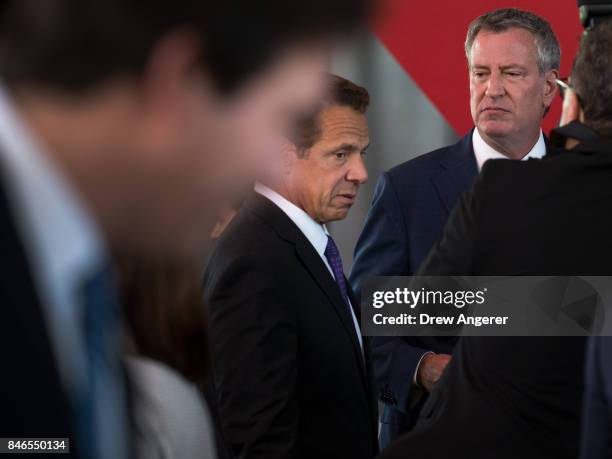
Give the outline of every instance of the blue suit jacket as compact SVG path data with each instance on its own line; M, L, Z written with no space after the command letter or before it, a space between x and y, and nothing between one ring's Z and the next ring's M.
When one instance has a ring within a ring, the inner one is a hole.
M612 457L612 337L596 337L590 339L586 371L586 391L582 429L581 459L602 459Z
M371 208L366 219L365 225L356 247L350 281L356 293L360 295L363 281L369 276L407 276L414 275L434 244L439 239L451 211L462 193L469 190L478 173L471 132L455 144L415 158L383 173L376 187ZM386 447L390 441L411 428L425 397L424 391L411 383L420 359L427 352L452 353L456 338L416 337L375 337L372 343L372 351L376 381L380 400L385 403L380 436L380 447Z

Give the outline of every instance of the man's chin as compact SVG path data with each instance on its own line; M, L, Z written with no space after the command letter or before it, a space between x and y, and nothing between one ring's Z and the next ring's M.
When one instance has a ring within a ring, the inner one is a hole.
M486 121L478 124L478 128L481 134L491 137L502 137L506 136L510 134L512 130L512 126L507 122L493 121Z
M339 208L336 208L326 216L325 220L325 224L330 222L343 220L346 218L351 207L349 204L348 206L344 206Z

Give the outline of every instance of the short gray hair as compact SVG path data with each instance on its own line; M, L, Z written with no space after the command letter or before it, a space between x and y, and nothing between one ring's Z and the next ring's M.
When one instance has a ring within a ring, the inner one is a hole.
M476 18L469 26L465 43L465 51L469 66L471 62L471 48L479 32L484 31L499 33L515 28L520 28L528 31L533 35L538 54L538 66L541 73L560 69L561 51L558 40L549 23L544 19L530 12L513 8L495 10Z

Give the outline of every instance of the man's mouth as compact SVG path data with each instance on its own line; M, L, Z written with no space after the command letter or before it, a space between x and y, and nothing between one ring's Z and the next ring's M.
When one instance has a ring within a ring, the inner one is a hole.
M481 113L489 112L492 113L510 113L510 110L506 109L502 107L490 106L492 107L483 107L485 108L481 109Z
M356 193L340 193L336 196L339 198L348 202L352 203L355 199L357 195Z

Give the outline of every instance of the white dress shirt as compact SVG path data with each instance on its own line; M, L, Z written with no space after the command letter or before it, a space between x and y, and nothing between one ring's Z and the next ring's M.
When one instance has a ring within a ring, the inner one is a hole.
M509 159L508 157L497 151L488 144L485 141L481 136L477 128L474 129L472 139L474 151L479 171L481 170L485 162L490 159ZM521 160L526 160L530 158L534 158L538 159L544 157L546 154L546 147L542 131L540 131L540 135L537 142L533 147Z
M28 130L15 110L5 89L0 85L0 160L4 174L3 179L17 228L21 237L37 290L64 388L69 398L86 382L86 362L84 337L81 325L83 302L81 296L83 284L87 278L99 270L107 258L105 246L94 221L75 190L56 165L44 147ZM104 426L98 432L101 441L117 442L117 437L126 434L120 418L111 422L99 420ZM124 457L120 447L109 445L107 457ZM107 406L113 403L106 400L99 405Z
M267 198L283 211L295 224L309 241L322 260L335 282L335 277L325 255L329 233L325 225L318 223L303 210L273 190L259 183L255 184L255 191ZM351 304L349 307L357 335L360 345L363 350L363 345L361 333L359 325Z

